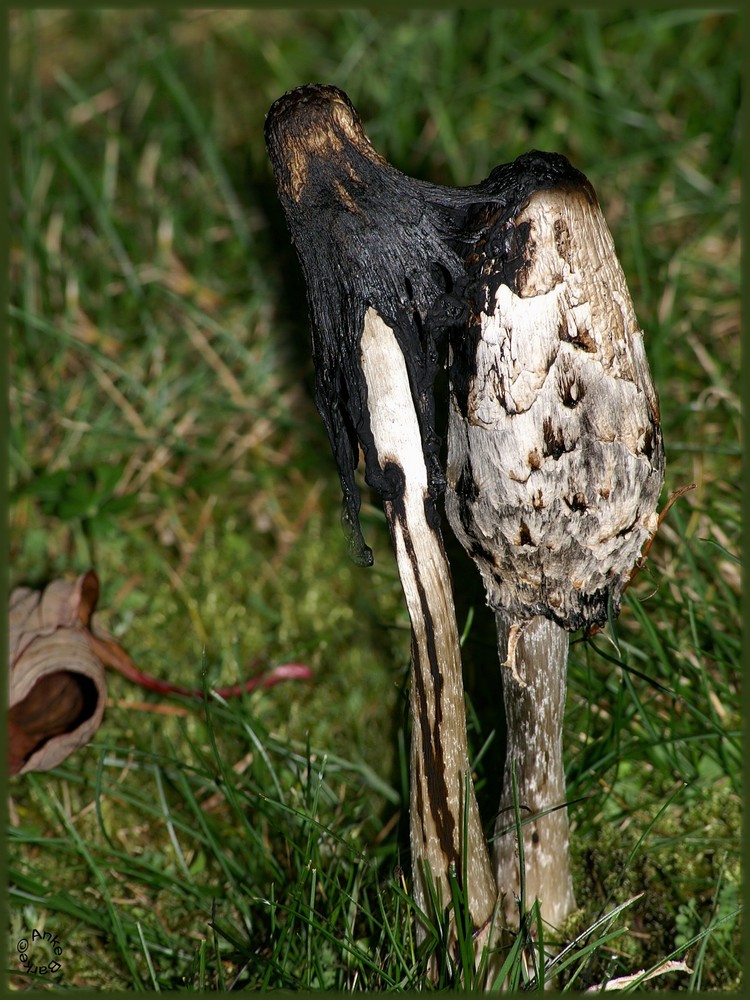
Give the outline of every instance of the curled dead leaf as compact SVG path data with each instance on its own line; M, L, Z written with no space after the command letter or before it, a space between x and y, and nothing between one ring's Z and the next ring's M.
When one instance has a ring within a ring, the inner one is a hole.
M11 593L9 615L9 772L14 774L50 770L91 739L101 723L106 699L103 665L92 649L87 627L99 596L99 583L95 572L89 571L72 582L55 580L40 592L22 586Z

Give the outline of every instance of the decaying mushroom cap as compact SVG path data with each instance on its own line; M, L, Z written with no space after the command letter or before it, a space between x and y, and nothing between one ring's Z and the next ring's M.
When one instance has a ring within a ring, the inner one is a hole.
M398 172L374 151L347 96L333 86L308 85L284 95L271 107L266 120L266 141L290 231L305 275L311 321L317 404L325 423L340 473L344 497L343 517L355 559L369 565L372 551L365 545L358 523L359 497L354 478L359 442L364 450L366 481L385 498L394 497L401 487L397 477L392 483L378 461L370 428L358 347L367 310L372 307L395 334L406 361L414 404L419 419L431 488L435 496L444 490L444 476L439 465L432 387L438 368L437 340L446 324L434 322L433 313L457 308L450 295L464 265L448 243L449 215L432 209L428 200L429 187Z

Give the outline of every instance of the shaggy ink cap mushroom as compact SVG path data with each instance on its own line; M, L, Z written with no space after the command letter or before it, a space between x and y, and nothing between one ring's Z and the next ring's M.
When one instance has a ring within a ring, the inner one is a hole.
M435 501L446 486L439 459L432 386L439 366L438 343L450 325L462 322L464 310L462 294L463 261L452 245L460 242L460 216L448 191L407 178L374 152L347 97L334 87L307 86L284 96L272 108L265 123L268 148L289 226L307 284L316 380L316 398L337 460L344 496L344 519L354 556L366 564L372 557L358 526L359 498L353 476L360 444L364 453L366 482L381 494L412 628L410 700L413 723L410 741L410 845L416 904L429 918L417 920L418 940L451 900L451 878L470 872L466 887L468 911L477 939L490 931L497 894L470 774L460 648L450 577Z
M451 213L428 201L433 187L411 179L392 167L374 150L348 97L336 87L311 84L285 94L272 105L265 122L266 142L287 221L305 278L311 322L317 406L325 423L340 476L344 500L342 518L355 560L369 566L373 556L362 536L358 516L360 500L354 477L360 443L364 453L366 482L386 499L395 499L404 486L395 469L381 467L371 432L359 348L367 309L372 308L393 331L407 366L411 394L419 421L431 495L436 498L446 486L438 457L440 442L435 430L433 386L439 365L438 340L448 325L459 320L464 308L453 292L464 271L462 262L449 243L456 238Z

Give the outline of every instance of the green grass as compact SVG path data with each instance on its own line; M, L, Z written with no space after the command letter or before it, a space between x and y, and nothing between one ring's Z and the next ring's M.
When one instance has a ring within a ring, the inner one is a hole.
M692 481L698 486L672 509L616 625L617 647L602 636L572 646L566 738L577 911L565 932L571 947L538 977L522 960L523 934L506 960L511 982L537 986L545 974L574 989L683 958L694 971L651 979L645 988L737 989L740 982L740 730L739 57L739 16L687 10L618 13L521 11L231 12L16 12L11 19L10 585L97 569L103 619L142 669L192 686L236 684L253 663L308 662L315 678L205 707L173 699L174 712L110 673L108 713L93 743L52 772L13 779L10 837L10 983L23 988L15 942L34 928L56 933L65 946L61 973L36 980L35 987L118 989L409 989L423 986L427 959L413 941L408 855L406 717L410 631L377 499L366 501L362 521L377 562L367 572L348 562L340 528L338 478L314 404L304 291L276 200L262 139L263 114L284 89L312 80L335 83L349 92L376 147L403 170L432 181L466 184L532 147L562 151L592 180L613 233L638 312L660 396L668 461L666 493ZM462 629L477 790L489 830L497 797L499 683L490 620L473 567L450 547ZM440 951L441 926L426 945L438 951L442 987L459 985L461 973Z

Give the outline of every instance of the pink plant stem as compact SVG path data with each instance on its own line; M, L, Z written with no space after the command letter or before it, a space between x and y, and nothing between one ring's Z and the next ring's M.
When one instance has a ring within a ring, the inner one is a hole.
M132 682L148 690L165 695L175 694L198 700L204 699L203 689L192 689L175 683L162 680L139 670L124 650L112 640L103 638L89 633L91 644L94 651L105 664L115 669ZM288 680L312 680L312 671L307 665L290 663L277 666L265 675L256 675L239 684L215 689L217 695L224 699L235 698L260 687L268 688ZM259 661L255 660L252 666L257 666Z

